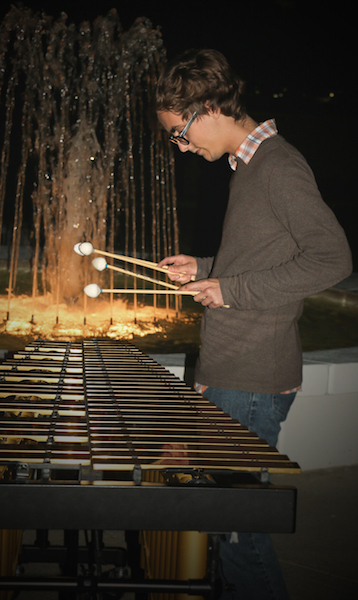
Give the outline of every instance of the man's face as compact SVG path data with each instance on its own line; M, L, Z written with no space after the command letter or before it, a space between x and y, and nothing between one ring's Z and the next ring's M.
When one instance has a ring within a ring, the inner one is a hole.
M211 162L219 159L225 152L221 143L219 121L220 113L212 112L206 115L199 115L193 122L184 137L189 141L189 145L178 143L178 147L181 152L185 152L189 151L202 157ZM169 134L179 135L184 128L187 122L182 116L169 111L158 111L158 119L162 125Z

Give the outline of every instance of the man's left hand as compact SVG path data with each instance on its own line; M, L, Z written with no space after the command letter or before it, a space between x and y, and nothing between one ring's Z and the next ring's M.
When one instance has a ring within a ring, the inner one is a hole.
M199 302L204 306L210 308L216 308L220 307L224 305L220 284L218 279L214 278L209 278L186 284L180 288L181 290L194 291L199 291L193 298L195 302Z

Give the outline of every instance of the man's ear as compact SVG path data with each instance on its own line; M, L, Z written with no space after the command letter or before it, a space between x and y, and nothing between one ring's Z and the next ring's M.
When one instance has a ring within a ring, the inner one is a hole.
M208 113L208 114L214 118L218 118L221 114L221 110L222 109L218 108L215 109L210 106L208 102L204 105L207 107Z

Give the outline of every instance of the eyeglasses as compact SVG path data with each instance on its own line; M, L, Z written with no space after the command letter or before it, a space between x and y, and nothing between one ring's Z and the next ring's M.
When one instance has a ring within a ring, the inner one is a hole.
M184 137L188 131L195 119L198 115L197 111L195 111L182 131L177 135L171 134L169 138L170 141L175 144L189 145L190 143L191 142Z

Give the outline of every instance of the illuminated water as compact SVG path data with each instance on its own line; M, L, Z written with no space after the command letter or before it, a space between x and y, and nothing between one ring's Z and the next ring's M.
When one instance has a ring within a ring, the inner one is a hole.
M20 349L28 342L39 337L70 339L80 339L84 337L105 336L117 338L132 339L138 348L147 353L165 353L182 352L188 354L196 354L200 345L200 322L203 309L190 298L183 298L183 311L178 315L174 307L168 309L164 306L154 308L145 304L141 305L141 297L138 295L138 304L135 312L132 298L116 299L112 308L108 302L94 301L88 308L86 325L83 324L83 310L75 307L69 308L63 304L61 308L59 324L55 321L55 308L52 304L40 306L34 325L30 321L31 306L32 300L30 296L23 295L17 298L13 320L9 322L3 321L0 336L0 348L9 349ZM304 312L299 324L303 352L304 351L351 347L358 346L358 294L351 292L336 290L330 290L305 300ZM0 316L6 306L6 296L0 296ZM20 314L18 329L16 323L17 310ZM44 328L39 326L47 314ZM114 320L111 325L111 314Z
M162 256L179 252L172 148L151 112L153 92L165 55L160 33L145 17L137 19L129 31L123 31L118 14L114 8L106 17L99 17L92 23L84 22L78 28L68 22L64 14L56 21L49 15L12 7L0 26L0 229L3 233L2 245L9 247L8 312L12 311L12 293L17 292L19 259L24 229L31 232L32 297L49 293L57 304L75 305L83 301L82 289L92 277L81 258L72 251L76 242L89 241L98 249L111 251L117 246L126 255L143 257L157 262Z

